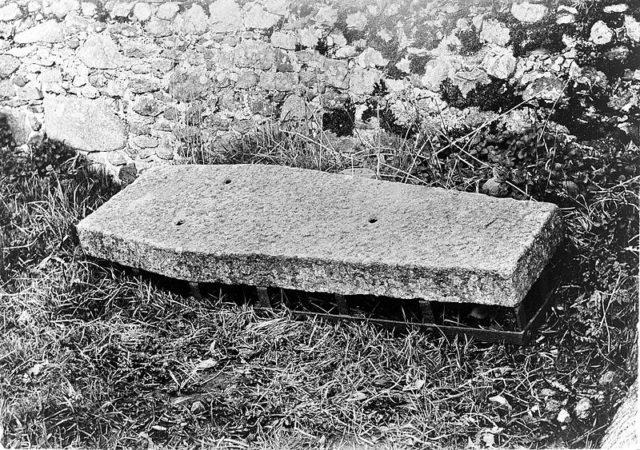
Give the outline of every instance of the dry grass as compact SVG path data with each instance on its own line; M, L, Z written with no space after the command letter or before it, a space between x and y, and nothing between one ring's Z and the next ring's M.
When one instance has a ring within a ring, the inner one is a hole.
M557 303L534 343L526 347L481 344L461 338L451 342L435 334L418 332L396 333L367 324L291 320L285 310L262 316L235 302L243 293L221 286L199 301L184 294L182 286L86 258L78 248L73 226L118 189L106 180L87 172L79 163L55 164L45 171L52 154L39 149L32 160L14 162L20 170L5 170L0 181L0 223L3 232L4 280L0 285L0 444L4 446L167 447L203 446L215 448L359 448L363 447L430 448L548 446L594 447L636 372L633 344L635 340L637 253L629 250L637 244L638 174L618 182L607 162L627 158L633 151L617 148L615 158L598 153L602 167L581 165L570 173L592 172L598 190L583 190L579 197L569 197L547 169L560 160L568 173L574 161L546 141L517 163L528 166L528 179L515 187L536 198L558 200L565 209L573 252L568 265L573 267L558 293ZM191 147L189 157L200 163L255 162L292 165L334 171L353 166L372 168L381 178L475 191L488 174L492 155L472 155L474 133L458 141L440 136L391 137L379 134L350 152L342 152L321 132L270 129L213 151ZM589 398L593 405L585 419L578 418L573 409L581 398ZM563 408L573 416L570 423L558 423L557 416ZM575 159L590 157L587 149ZM53 145L54 156L63 151Z

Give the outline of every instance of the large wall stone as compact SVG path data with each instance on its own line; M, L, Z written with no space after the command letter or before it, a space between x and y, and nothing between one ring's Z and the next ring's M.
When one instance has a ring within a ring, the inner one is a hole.
M640 70L634 66L640 46L640 4L606 0L590 7L546 0L438 0L425 3L408 0L348 1L269 0L157 1L0 0L0 108L16 115L15 123L45 124L21 132L22 145L39 142L45 134L89 153L101 164L122 166L142 169L179 158L178 150L194 139L205 147L279 122L296 123L311 120L331 133L330 121L324 118L345 113L341 133L355 142L373 131L388 133L417 129L434 134L462 133L488 122L497 122L515 131L538 120L569 136L579 133L576 123L588 130L594 120L602 120L638 141ZM613 99L605 105L597 99L604 93ZM107 157L97 157L97 152L113 153ZM377 123L377 116L385 116L385 123ZM562 107L568 114L555 114Z
M68 96L47 96L44 100L44 130L49 138L63 142L74 149L92 152L107 152L121 149L125 146L126 138L126 130L123 123L114 112L113 102L102 100L92 100L80 97Z

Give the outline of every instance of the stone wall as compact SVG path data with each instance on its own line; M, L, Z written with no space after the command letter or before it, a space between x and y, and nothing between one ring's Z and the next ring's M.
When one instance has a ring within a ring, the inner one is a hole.
M565 1L527 2L503 0L358 1L232 0L198 1L0 0L0 113L8 116L16 142L25 151L46 137L64 142L125 179L153 164L165 161L179 161L186 145L195 140L211 149L269 124L306 122L321 130L347 153L371 130L408 135L418 130L440 133L472 129L490 121L511 130L524 129L536 120L547 120L548 126L568 135L588 134L593 122L616 128L634 139L637 135L640 25L640 8L633 3Z

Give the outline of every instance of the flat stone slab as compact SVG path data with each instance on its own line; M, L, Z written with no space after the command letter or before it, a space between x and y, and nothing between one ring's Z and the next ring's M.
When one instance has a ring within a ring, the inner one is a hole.
M125 126L115 113L111 104L101 99L95 100L71 96L46 96L43 101L44 111L44 130L48 137L54 140L60 141L75 149L90 152L106 152L121 149L126 145L126 131Z
M552 257L563 238L562 217L555 204L494 198L482 195L286 167L258 165L227 165L207 166L187 165L158 167L150 170L78 224L81 246L90 255L174 278L190 281L277 287L349 295L364 294L402 298L422 298L430 301L459 302L512 306L518 305Z

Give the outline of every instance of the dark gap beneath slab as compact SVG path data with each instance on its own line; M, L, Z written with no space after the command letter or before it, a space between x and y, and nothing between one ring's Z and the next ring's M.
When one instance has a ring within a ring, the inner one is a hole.
M309 292L273 287L261 288L243 285L228 285L216 283L192 283L142 271L136 271L120 266L124 270L138 274L149 280L158 288L165 289L182 296L194 296L205 301L221 302L253 306L260 312L287 309L295 317L317 316L329 320L367 321L389 328L404 330L416 327L435 330L448 337L463 333L480 341L526 344L537 327L543 322L546 312L553 302L553 293L563 277L562 262L566 256L561 249L517 308L467 303L425 302L418 299L402 299L364 295L341 296L328 293Z

